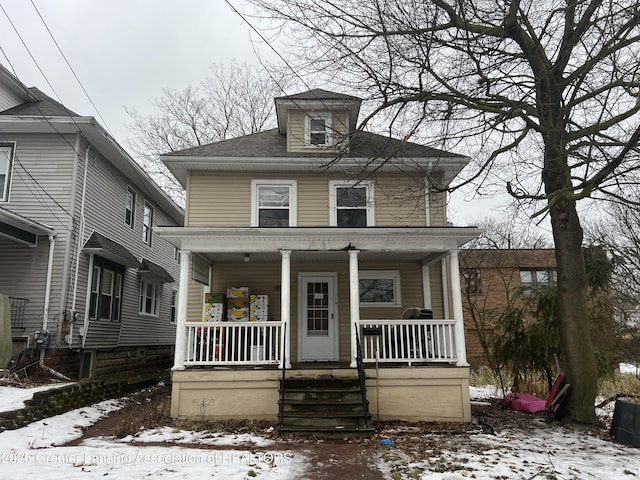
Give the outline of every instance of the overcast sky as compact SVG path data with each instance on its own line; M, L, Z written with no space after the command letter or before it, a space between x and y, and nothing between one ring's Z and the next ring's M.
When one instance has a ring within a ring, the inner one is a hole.
M80 115L96 117L112 134L121 145L126 146L128 135L125 123L131 122L124 107L136 109L142 115L154 111L149 101L162 95L162 88L182 89L190 84L195 86L208 75L211 63L227 64L234 60L258 63L258 56L275 63L277 57L223 0L0 0L0 62L28 86L35 86ZM493 201L484 202L479 210L463 200L470 192L453 194L452 212L458 224L489 215L501 203ZM47 27L82 84L75 78L47 29ZM82 86L97 107L93 107Z

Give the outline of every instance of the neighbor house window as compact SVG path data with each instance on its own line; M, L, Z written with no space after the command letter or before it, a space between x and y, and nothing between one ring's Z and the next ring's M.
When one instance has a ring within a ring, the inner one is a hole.
M0 202L9 202L9 197L14 157L15 147L15 143L0 142Z
M135 215L136 199L136 195L135 191L130 188L127 188L125 206L125 224L129 226L130 228L134 228Z
M177 316L177 311L178 291L174 289L172 290L171 305L171 309L170 322L175 324Z
M140 282L140 304L139 313L144 314L158 316L159 312L159 305L161 285L160 284L143 278Z
M330 182L330 225L340 227L353 227L357 228L362 227L374 226L373 191L371 182Z
M311 147L315 147L331 145L332 141L331 134L331 128L332 118L330 114L326 113L324 114L319 114L307 115L305 118L305 144Z
M94 262L91 285L89 312L89 319L96 320L112 321L116 322L120 321L122 298L124 267L96 257Z
M461 272L464 283L463 291L468 295L482 294L481 279L480 269L463 269Z
M251 225L257 227L289 227L296 226L297 216L296 199L297 195L296 182L292 181L266 180L254 180L252 183L252 216Z
M143 215L143 221L142 232L143 242L151 246L151 241L153 220L154 210L150 205L145 202L144 206Z
M359 284L360 306L401 306L400 283L400 271L359 271Z
M520 284L523 295L528 296L532 296L538 289L555 285L557 281L557 274L556 270L550 269L520 269Z

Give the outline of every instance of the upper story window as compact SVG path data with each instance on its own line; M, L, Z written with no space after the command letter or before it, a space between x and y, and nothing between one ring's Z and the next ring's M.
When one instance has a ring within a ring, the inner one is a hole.
M144 207L143 214L142 237L144 243L151 245L152 231L153 219L154 211L153 207L145 202Z
M331 132L332 116L328 113L315 113L312 115L307 115L305 118L305 145L312 147L328 146L332 144Z
M259 227L289 227L296 226L297 216L296 200L297 196L296 181L268 180L254 180L252 183L252 214L251 225Z
M15 143L0 142L0 202L8 202L9 198L15 148Z
M353 227L358 228L363 227L374 226L373 191L371 182L339 182L330 182L330 225L341 227Z
M557 271L553 269L520 269L520 281L522 294L526 296L530 296L534 295L537 289L551 286L556 284L557 280Z
M124 267L96 257L94 261L93 271L91 279L91 286L89 312L89 319L96 320L112 321L116 322L120 321Z
M127 187L125 206L125 224L129 226L130 228L134 228L135 215L136 201L136 192L129 187Z

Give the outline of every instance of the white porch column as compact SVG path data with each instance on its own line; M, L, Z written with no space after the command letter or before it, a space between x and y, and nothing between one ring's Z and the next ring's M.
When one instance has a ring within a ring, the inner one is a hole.
M359 301L359 275L358 258L359 250L349 250L349 281L350 303L350 321L351 343L351 358L350 367L354 369L357 365L356 358L356 323L359 323L360 318Z
M454 329L455 335L455 343L457 362L457 366L468 366L466 355L466 346L462 302L458 254L458 250L449 250L449 261L451 285L451 300L453 311L453 317L455 321L455 325Z
M187 348L186 327L185 325L187 317L189 273L191 258L191 252L186 250L180 250L180 285L178 295L178 300L176 322L176 334L174 354L174 365L172 370L185 370L184 363L186 359Z
M431 285L430 278L429 265L422 265L421 270L422 275L423 291L423 307L427 309L432 309Z
M447 263L443 259L441 262L441 276L442 290L443 298L444 318L447 319L451 318L449 300L450 298L448 280L449 282L449 277L447 273Z
M281 347L285 360L286 368L291 368L290 348L291 328L290 314L291 294L290 261L291 251L287 250L280 251L282 257L281 268L281 319L282 323L281 338ZM284 366L281 358L279 366L281 368Z

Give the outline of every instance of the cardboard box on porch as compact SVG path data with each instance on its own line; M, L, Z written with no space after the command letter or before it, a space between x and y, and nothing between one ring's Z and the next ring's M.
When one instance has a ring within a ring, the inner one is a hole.
M247 287L229 287L227 290L227 297L230 298L249 298L249 288Z

